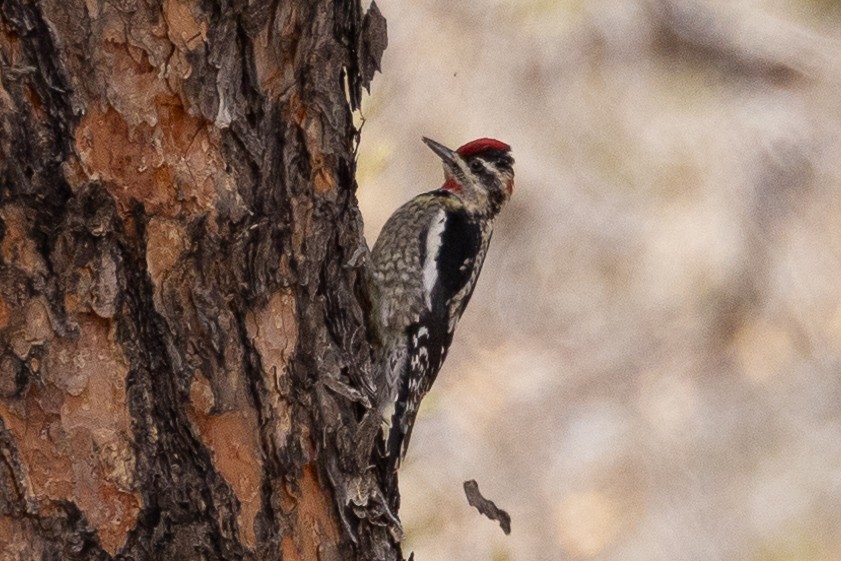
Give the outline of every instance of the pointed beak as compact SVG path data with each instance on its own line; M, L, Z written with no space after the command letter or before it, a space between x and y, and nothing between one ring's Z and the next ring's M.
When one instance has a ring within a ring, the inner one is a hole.
M457 156L456 152L437 142L426 137L422 137L423 142L427 144L431 150L437 154L443 161L445 165L454 169L458 168L456 161Z

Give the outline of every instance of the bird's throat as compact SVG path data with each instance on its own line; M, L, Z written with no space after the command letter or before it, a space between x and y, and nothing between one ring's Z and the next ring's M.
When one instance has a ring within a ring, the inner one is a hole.
M462 193L463 189L461 185L455 178L451 177L446 179L446 180L442 186L442 189L453 193L458 194Z

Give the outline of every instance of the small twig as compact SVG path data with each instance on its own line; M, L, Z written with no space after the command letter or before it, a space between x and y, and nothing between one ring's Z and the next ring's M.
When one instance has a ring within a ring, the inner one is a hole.
M464 491L469 504L477 509L483 515L492 520L498 521L501 528L506 535L510 534L511 528L511 519L509 514L505 511L497 507L495 503L483 497L480 492L476 480L464 481Z

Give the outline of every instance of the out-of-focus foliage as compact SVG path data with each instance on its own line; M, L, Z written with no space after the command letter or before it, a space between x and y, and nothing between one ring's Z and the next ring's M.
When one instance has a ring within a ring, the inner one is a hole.
M370 244L390 212L414 194L437 187L442 176L436 157L419 142L422 134L453 146L478 136L494 136L513 144L518 186L498 225L485 270L435 388L426 401L401 478L407 546L419 560L810 561L841 559L841 4L828 1L495 0L475 2L381 0L391 36L382 71L365 106L359 194ZM510 537L467 505L460 484L475 477L487 496L513 515Z

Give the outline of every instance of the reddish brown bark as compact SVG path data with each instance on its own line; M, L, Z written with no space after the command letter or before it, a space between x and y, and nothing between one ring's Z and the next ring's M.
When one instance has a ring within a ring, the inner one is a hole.
M0 378L0 559L401 559L368 456L370 443L356 435L366 410L371 364L365 317L365 246L355 196L352 113L384 47L384 22L374 7L364 16L357 1L231 3L196 0L123 1L5 0L0 1Z

